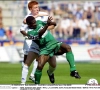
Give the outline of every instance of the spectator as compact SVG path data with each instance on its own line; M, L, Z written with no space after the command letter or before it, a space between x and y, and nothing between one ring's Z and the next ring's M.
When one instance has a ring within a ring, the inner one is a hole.
M96 23L100 22L100 7L96 6L95 8L95 12L94 15L95 21Z
M3 27L2 23L0 23L0 40L6 40L7 39L6 34L6 32L4 28Z
M53 3L54 15L60 15L60 16L64 14L65 13L61 8L60 4L59 3L54 1Z
M91 42L96 42L97 40L96 32L97 34L96 29L97 31L96 24L95 23L91 23L90 32L89 30L88 37L88 41Z
M75 13L78 7L76 3L68 3L68 10L74 13L74 11Z
M68 16L69 15L65 15L63 16L62 17L62 18L59 25L60 25L59 28L58 32L59 30L59 36L62 38L65 36L66 39L69 35L70 27L71 22Z
M13 40L13 37L12 34L13 36L12 31L12 27L10 26L6 29L6 33L8 40Z
M86 17L91 23L94 22L94 12L91 7L88 7L88 10L86 11L85 12Z
M75 13L74 11L74 15L75 15L77 19L81 19L82 17L82 15L81 8L78 7L76 11Z
M100 44L100 22L98 22L97 27L97 32L96 34L97 38L97 42L99 42Z
M82 19L79 20L79 27L81 30L81 34L80 32L81 36L81 40L85 40L85 37L84 37L87 32L88 34L90 27L90 23L84 14L83 13Z
M74 15L71 21L71 25L70 36L71 36L76 39L79 38L80 38L80 34L81 30L79 26L79 21L76 17L75 15Z
M90 7L93 12L95 9L93 2L85 1L87 2L85 2L83 7L85 11L87 11L89 7Z

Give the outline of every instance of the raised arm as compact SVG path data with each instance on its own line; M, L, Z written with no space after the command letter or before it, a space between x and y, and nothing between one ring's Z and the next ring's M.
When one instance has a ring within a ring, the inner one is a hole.
M56 23L51 21L52 19L52 17L48 17L47 23L44 27L44 28L39 31L39 37L41 37L45 32L48 28L48 27L52 25L56 26Z

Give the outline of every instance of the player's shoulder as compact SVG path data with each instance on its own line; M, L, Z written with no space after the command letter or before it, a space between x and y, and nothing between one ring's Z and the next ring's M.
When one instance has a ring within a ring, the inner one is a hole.
M44 22L43 21L39 20L35 21L39 24Z
M29 16L32 16L31 12L30 14L27 14L24 19L25 19Z

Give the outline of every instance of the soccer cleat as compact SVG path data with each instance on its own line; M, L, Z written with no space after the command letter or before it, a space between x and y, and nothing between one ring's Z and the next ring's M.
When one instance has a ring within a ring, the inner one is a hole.
M77 78L75 79L80 79L81 78L77 71L75 70L73 71L71 71L70 76Z
M49 77L50 82L53 83L55 82L54 74L53 72L50 76L47 69L47 73Z
M31 81L35 82L35 77L34 76L30 76L29 79L29 80L33 80Z

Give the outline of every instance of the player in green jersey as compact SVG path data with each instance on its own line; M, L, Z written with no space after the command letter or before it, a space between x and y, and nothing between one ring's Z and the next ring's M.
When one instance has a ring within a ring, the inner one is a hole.
M30 35L33 36L38 36L39 38L40 39L34 41L39 45L40 51L40 55L38 59L38 65L37 69L35 73L35 84L40 84L41 74L42 76L42 70L45 64L48 60L48 59L54 55L61 55L65 53L66 53L66 59L69 63L70 67L70 72L71 72L70 74L71 76L79 79L81 78L77 71L76 70L75 62L74 60L74 56L73 54L70 46L64 43L58 42L53 36L47 28L50 24L54 24L54 22L51 22L49 17L47 23L45 23L41 21L36 21L34 17L30 16L26 18L26 23L27 21L28 27L31 29L28 32L29 37Z
M33 62L33 60L34 60L34 66L32 70L32 74L31 72L29 79L33 81L33 83L35 79L34 74L36 70L38 62L35 60L34 59L36 59L36 58L39 54L39 47L35 42L30 39L28 39L27 35L26 31L27 33L28 28L26 22L26 17L30 16L34 16L36 20L40 20L44 22L47 22L48 17L48 13L46 12L40 11L39 8L39 3L35 0L36 1L32 0L30 1L29 1L28 5L28 9L30 12L29 14L25 16L21 29L20 29L22 34L25 36L24 45L23 49L24 51L24 62L25 62L28 64L24 64L23 62L22 67L23 65L22 69L21 82L21 84L25 84L27 79L27 76L29 72L30 63L27 63L29 62ZM49 77L50 82L53 83L55 82L54 73L54 72L56 68L56 57L54 56L52 57L48 60L49 67L48 65L47 73ZM54 25L52 25L48 27L50 30L54 28ZM26 61L27 58L27 62Z

